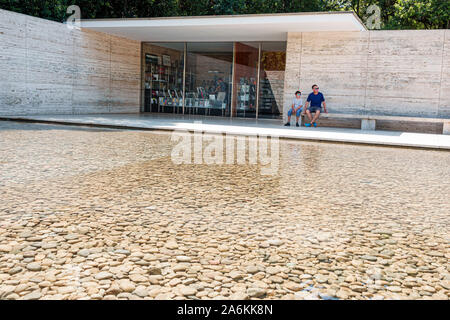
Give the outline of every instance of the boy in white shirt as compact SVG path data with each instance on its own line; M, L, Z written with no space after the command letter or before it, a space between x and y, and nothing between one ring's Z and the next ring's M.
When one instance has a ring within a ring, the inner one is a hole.
M288 120L285 126L290 126L291 116L294 111L296 114L296 127L299 127L299 123L298 123L302 109L302 104L301 93L300 91L296 91L295 93L295 97L293 100L291 108L288 112Z

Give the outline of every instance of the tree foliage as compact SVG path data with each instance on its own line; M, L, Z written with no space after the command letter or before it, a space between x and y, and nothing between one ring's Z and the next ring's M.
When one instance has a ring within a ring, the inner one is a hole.
M0 0L0 8L43 18L63 22L67 17L66 8L70 5L78 5L82 12L82 18L86 19L101 18L122 18L145 17L218 15L228 15L264 13L281 13L354 10L363 21L366 19L366 9L373 4L380 6L381 12L382 29L422 29L449 28L450 0Z

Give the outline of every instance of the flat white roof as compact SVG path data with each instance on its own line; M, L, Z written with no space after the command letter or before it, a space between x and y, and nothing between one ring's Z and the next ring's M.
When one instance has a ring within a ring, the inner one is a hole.
M285 41L289 32L342 31L365 31L366 28L354 12L319 12L313 13L264 14L248 15L181 17L153 18L107 19L81 20L81 27L141 41L156 41L160 42L171 41Z

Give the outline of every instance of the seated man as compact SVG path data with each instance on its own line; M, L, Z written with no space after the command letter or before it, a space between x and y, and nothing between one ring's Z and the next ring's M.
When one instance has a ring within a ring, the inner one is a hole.
M323 105L325 114L326 113L328 113L326 106L325 100L323 94L319 91L319 87L315 84L312 86L313 92L308 95L307 101L305 105L306 113L310 121L310 123L304 125L309 128L312 124L314 127L318 127L316 122L319 117L320 114L322 109L322 103ZM310 116L312 112L316 112L315 113L314 117ZM308 104L310 104L310 106L308 109Z
M302 104L301 93L300 91L296 91L295 93L295 97L293 100L291 107L288 112L288 120L285 126L290 126L291 116L294 111L296 114L296 126L299 127L299 123L298 123L302 109Z

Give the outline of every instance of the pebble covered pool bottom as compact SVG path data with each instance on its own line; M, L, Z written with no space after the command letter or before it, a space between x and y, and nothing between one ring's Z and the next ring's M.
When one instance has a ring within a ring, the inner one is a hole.
M156 132L89 128L8 122L0 122L0 299L448 299L450 295L450 235L450 152L444 151L280 140L277 170L271 174L262 174L260 163L226 164L175 164L170 154L177 142L171 141L171 132Z

